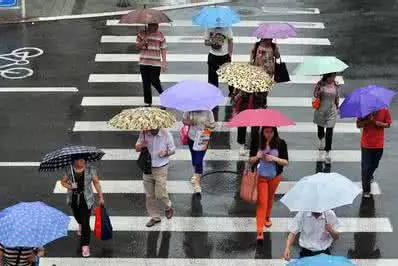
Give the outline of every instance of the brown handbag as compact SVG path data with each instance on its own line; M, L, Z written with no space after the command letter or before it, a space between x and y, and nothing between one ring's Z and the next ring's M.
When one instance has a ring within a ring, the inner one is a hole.
M258 194L257 185L258 178L257 171L251 171L251 169L246 169L242 178L242 180L240 190L240 196L242 200L247 202L250 203L257 203Z

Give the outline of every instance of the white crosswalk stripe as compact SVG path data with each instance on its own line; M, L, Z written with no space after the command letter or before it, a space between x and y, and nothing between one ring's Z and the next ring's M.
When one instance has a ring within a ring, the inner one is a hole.
M78 92L78 89L74 87L0 87L0 93L29 93L42 92L40 93L47 92Z
M320 22L310 22L288 21L273 21L267 20L263 21L257 20L244 20L233 25L234 28L239 27L256 27L263 23L288 23L296 28L313 29L325 29L324 23ZM161 23L160 26L165 27L171 26L172 27L193 27L197 25L193 25L191 20L173 20L173 23ZM107 20L106 25L109 26L142 26L142 24L127 24L119 23L119 20Z
M247 160L247 158L242 158L242 156L239 156L239 151L230 149L226 150L220 149L208 149L206 155L206 161L216 161L220 160L225 161L232 161ZM317 150L295 150L289 149L289 161L296 162L314 162L318 161L320 156L324 153ZM137 152L132 149L102 149L105 153L105 154L102 160L122 160L126 161L133 160L137 160L138 156ZM361 155L359 150L336 150L331 152L331 158L333 162L360 162ZM186 149L177 149L175 154L171 158L171 160L180 160L184 161L186 160L190 161L191 160L189 151Z
M144 103L143 97L126 96L122 97L113 96L106 96L104 97L100 96L98 97L83 97L81 104L83 106L142 106L146 103ZM279 97L267 96L267 103L269 107L312 107L312 97ZM156 96L152 96L152 105L160 105L160 98ZM225 97L224 102L218 106L230 106L229 97ZM344 98L340 98L340 104L343 102Z
M107 83L119 83L117 82L124 83L141 82L141 74L90 74L89 79L90 83L98 82ZM179 82L185 80L196 80L207 81L209 77L205 74L161 74L160 79L163 83L172 82L172 83ZM320 78L317 76L297 76L291 75L290 77L291 81L286 83L293 84L314 84L318 82ZM340 84L344 84L344 79L340 76L338 76L337 79Z
M173 219L163 221L157 226L149 228L144 225L148 222L148 217L134 216L112 216L110 217L114 231L154 231L191 232L256 232L256 227L255 218L247 217L173 217ZM384 217L376 218L339 218L340 225L339 232L392 232L393 230L390 220ZM292 218L285 218L273 217L273 226L266 230L273 232L287 232L288 225L292 220ZM76 231L78 227L77 223L73 218L69 226L69 230ZM94 217L91 218L91 228L94 228Z
M139 54L117 54L113 53L111 54L97 54L95 60L97 62L135 62L139 61ZM208 54L167 54L167 58L168 62L200 62L207 63ZM304 59L317 58L323 58L328 56L309 56L287 55L282 55L281 58L283 62L288 63L303 63ZM235 62L249 62L250 58L250 54L234 54L232 60Z
M142 180L102 180L100 181L103 193L117 193L126 194L130 193L133 194L144 193L143 184ZM189 181L173 181L169 180L167 183L168 192L174 194L190 194L194 192L192 185ZM276 194L284 194L288 192L297 182L291 181L282 181L279 185L277 189ZM58 194L64 194L68 192L61 184L58 180L54 188L53 193ZM381 190L377 182L372 183L372 195L381 195ZM354 183L359 187L361 187L361 182Z
M108 126L107 121L76 121L73 128L73 132L89 132L96 131L100 132L117 131L123 131ZM287 132L302 133L304 132L313 133L317 132L317 128L315 124L311 122L297 122L295 126L282 127L277 130L280 132ZM337 123L334 129L334 133L360 133L360 130L357 128L355 123ZM214 131L217 132L235 132L238 130L235 128L228 128L223 126L223 122L217 122L217 125ZM178 122L170 131L178 132L182 126L182 122Z
M277 39L276 42L278 44L301 45L322 45L327 46L332 44L327 38L289 38L287 39ZM203 44L203 36L165 36L168 43L177 43L179 44L184 43L199 44ZM136 36L130 36L104 35L100 38L102 43L136 43ZM233 40L235 44L253 44L258 40L254 37L242 36L234 36Z

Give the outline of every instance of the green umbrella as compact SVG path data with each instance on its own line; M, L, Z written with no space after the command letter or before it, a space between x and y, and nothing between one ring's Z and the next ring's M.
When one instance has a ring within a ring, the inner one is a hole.
M321 75L329 73L341 72L345 70L349 66L339 59L335 57L328 56L326 57L309 57L304 60L294 71L296 75Z

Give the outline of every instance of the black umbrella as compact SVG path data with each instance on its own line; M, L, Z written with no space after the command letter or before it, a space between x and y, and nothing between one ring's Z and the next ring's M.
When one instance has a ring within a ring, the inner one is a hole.
M101 160L105 153L101 150L97 149L96 147L84 146L68 146L45 155L40 164L39 171L51 171L59 169L67 166L72 164L74 158L79 157L83 158L89 162L93 162Z

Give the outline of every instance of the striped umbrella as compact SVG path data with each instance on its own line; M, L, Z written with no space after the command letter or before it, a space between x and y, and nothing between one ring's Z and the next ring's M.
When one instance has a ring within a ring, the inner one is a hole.
M101 160L105 153L95 147L85 146L68 146L61 149L52 152L45 155L42 160L40 164L39 171L52 171L63 168L73 163L73 157L78 156L83 158L89 162L93 162Z

